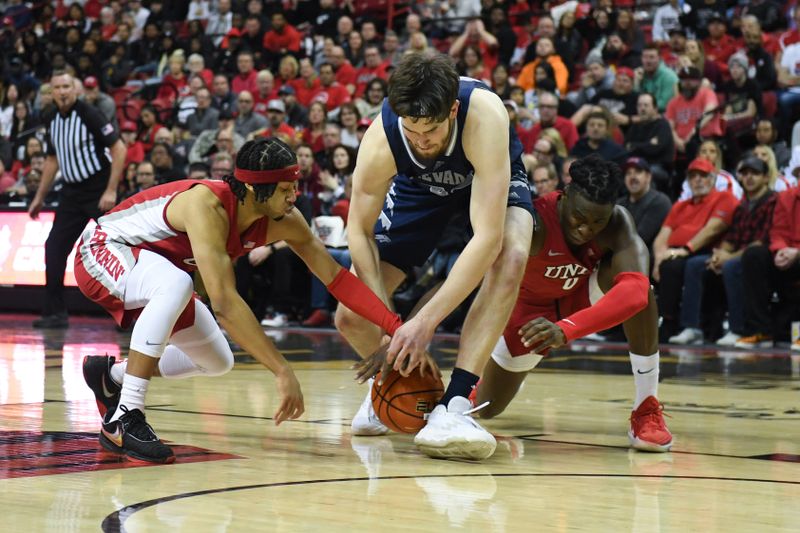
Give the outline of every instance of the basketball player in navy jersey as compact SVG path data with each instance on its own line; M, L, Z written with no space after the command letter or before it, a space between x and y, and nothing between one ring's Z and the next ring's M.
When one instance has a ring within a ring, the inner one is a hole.
M668 451L672 444L672 436L664 422L661 405L657 398L659 367L658 334L658 312L649 281L649 254L629 213L615 204L621 184L621 171L616 164L594 155L574 161L570 169L571 182L563 193L556 191L535 200L535 220L530 255L518 299L510 319L485 368L475 399L476 404L491 403L479 412L481 418L491 418L503 412L518 391L528 373L537 365L550 349L559 347L572 340L622 323L628 340L636 393L629 434L631 445L636 449L660 452Z
M495 438L470 417L469 395L509 317L528 255L533 226L531 198L521 157L522 145L511 127L503 102L483 82L459 77L450 59L440 53L408 54L393 73L382 111L364 135L353 176L353 188L348 223L348 240L355 273L386 302L405 277L405 271L424 262L433 249L453 211L469 211L473 235L438 293L394 334L386 358L406 375L419 365L421 372L434 365L425 352L438 325L484 280L465 320L457 361L444 396L429 417L427 425L414 438L419 449L430 456L481 459L491 456L496 446ZM336 325L361 357L367 357L381 346L382 332L342 306L336 312ZM352 422L353 435L377 435L388 431L373 414L369 394Z

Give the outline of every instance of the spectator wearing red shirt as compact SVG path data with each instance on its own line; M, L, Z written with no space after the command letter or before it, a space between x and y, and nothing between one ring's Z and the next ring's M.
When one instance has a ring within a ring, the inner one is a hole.
M202 55L197 53L193 53L188 58L187 65L189 72L188 78L190 78L194 75L198 75L203 81L206 87L209 88L212 86L213 78L214 74L212 70L205 68L205 61Z
M278 92L274 85L274 76L269 70L265 69L258 72L256 79L257 91L253 93L255 105L254 110L255 112L266 116L267 112L267 105L269 101L278 97Z
M267 57L274 60L290 52L298 53L300 50L302 36L293 26L287 23L285 16L282 12L274 12L271 17L271 29L264 34L263 44Z
M659 309L664 321L661 338L668 338L676 334L683 293L685 268L690 257L699 254L708 252L716 245L730 225L738 202L730 192L713 189L716 176L714 164L705 159L697 158L688 166L688 178L693 195L691 199L677 202L670 211L653 243L653 251L655 258L652 277L659 283L658 294Z
M353 66L346 58L344 50L341 46L336 46L332 48L329 60L335 71L335 78L338 83L347 89L348 94L352 95L356 88L357 70ZM333 109L329 104L328 108Z
M578 131L574 123L570 120L557 114L558 108L558 99L553 93L542 93L539 97L539 108L540 120L531 130L534 139L538 139L540 134L543 129L552 128L556 129L561 136L568 151L572 149L579 139Z
M663 61L669 68L676 69L679 64L679 56L685 54L686 50L687 35L686 30L679 26L677 26L668 30L669 39L668 46L662 48L661 54L660 54Z
M237 57L237 64L238 74L232 78L232 92L237 95L243 91L247 91L255 95L258 91L256 79L258 74L254 69L254 55L249 51L241 51Z
M284 102L279 99L274 99L269 102L267 106L267 115L269 124L267 128L253 132L253 136L258 136L269 137L273 136L278 138L291 146L297 145L297 135L295 129L290 126L285 122L286 110Z
M700 123L700 134L701 138L719 137L723 134L720 121L720 112L710 113L719 106L717 96L711 88L701 87L702 73L695 67L683 67L679 73L679 80L680 92L668 102L665 117L671 125L676 149L683 154L686 150L686 146L696 132L696 126Z
M709 36L702 41L705 56L707 61L715 61L723 67L727 65L728 58L738 50L737 40L727 33L726 20L718 14L714 14L708 21L708 28Z
M176 50L170 55L168 63L169 65L169 72L163 77L162 82L157 93L157 98L167 102L172 103L176 100L182 89L189 84L183 70L186 61L182 50Z
M324 103L329 111L334 111L342 104L351 100L349 91L336 80L333 64L328 63L323 63L319 68L320 87L311 100Z
M800 188L793 188L778 194L769 235L769 245L751 246L742 255L743 278L748 281L745 285L745 330L747 337L740 339L741 346L772 346L774 336L785 337L788 328L781 328L776 331L774 325L775 317L770 311L771 297L776 292L782 300L800 279ZM792 351L800 351L800 342L795 341L791 346Z
M137 126L135 122L128 120L124 120L120 125L121 137L125 145L127 151L124 166L126 169L130 163L139 163L145 159L145 151L141 142L136 139Z
M310 103L308 114L308 126L303 129L301 138L303 143L309 145L314 153L321 152L325 149L323 138L324 131L327 124L327 109L325 103L318 101Z
M367 45L364 50L364 57L365 65L358 70L356 81L356 88L354 97L358 98L363 96L369 82L376 78L380 78L386 80L388 77L386 70L387 65L382 60L379 47L376 45Z
M303 107L308 107L313 97L320 87L320 81L314 68L310 58L304 58L299 61L299 77L288 83L294 88L297 100Z

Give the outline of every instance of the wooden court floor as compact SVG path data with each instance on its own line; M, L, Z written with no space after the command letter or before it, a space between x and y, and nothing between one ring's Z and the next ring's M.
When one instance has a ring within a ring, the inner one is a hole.
M276 404L271 374L240 352L234 370L223 377L154 381L148 395L147 418L162 438L174 445L178 459L174 465L139 466L102 451L96 440L100 419L79 367L84 354L123 354L129 334L117 332L107 319L75 319L67 331L39 332L29 328L31 316L0 315L0 531L14 532L141 531L145 532L332 531L476 531L727 532L800 531L800 357L783 350L718 352L712 348L663 349L661 394L676 441L672 454L649 454L628 450L626 434L633 386L625 345L578 343L554 354L529 376L522 392L504 415L485 424L500 442L494 457L480 463L428 459L417 452L410 436L350 437L349 424L366 391L353 383L351 352L334 331L292 329L269 332L294 364L305 391L306 415L276 428L270 419ZM431 350L445 369L452 366L458 339L438 336Z

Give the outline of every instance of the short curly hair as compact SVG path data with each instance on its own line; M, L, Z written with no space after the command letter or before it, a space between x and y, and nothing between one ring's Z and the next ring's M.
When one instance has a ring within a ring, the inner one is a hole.
M597 154L591 154L573 162L569 170L572 180L567 189L579 192L592 202L600 204L614 204L619 196L623 181L621 168L615 162L605 160Z

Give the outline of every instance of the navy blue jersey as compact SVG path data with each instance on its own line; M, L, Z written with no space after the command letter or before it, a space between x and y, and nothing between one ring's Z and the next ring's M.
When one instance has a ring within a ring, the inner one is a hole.
M469 187L473 181L474 168L465 155L462 144L463 129L465 124L473 91L478 90L491 90L486 84L471 78L461 77L459 85L458 99L460 103L454 125L455 133L451 138L447 150L433 161L426 161L427 167L415 156L403 132L399 116L393 112L387 100L383 102L382 115L383 127L393 155L397 169L397 174L406 176L410 181L440 196L447 196L456 191ZM521 156L523 149L513 127L509 127L509 149L510 161L514 162Z

